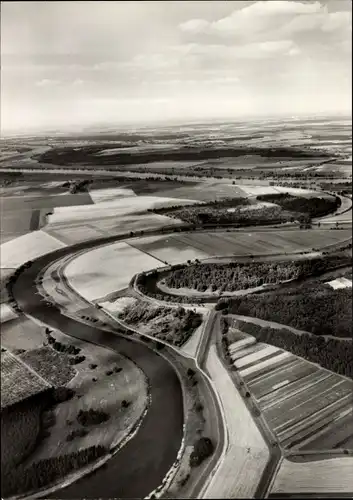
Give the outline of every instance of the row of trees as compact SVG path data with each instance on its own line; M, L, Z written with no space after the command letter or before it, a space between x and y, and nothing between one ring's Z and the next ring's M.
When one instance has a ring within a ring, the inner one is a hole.
M327 369L344 376L353 377L353 355L352 342L347 342L334 339L326 339L322 336L302 335L298 335L287 329L277 329L266 327L247 322L238 322L238 328L255 337L258 342L263 342L286 350L311 362L316 363Z
M40 489L47 486L68 474L86 465L95 461L107 453L109 451L103 446L93 446L64 455L41 460L33 463L29 466L21 465L15 468L7 468L1 471L2 480L1 485L1 496L5 497L22 494Z

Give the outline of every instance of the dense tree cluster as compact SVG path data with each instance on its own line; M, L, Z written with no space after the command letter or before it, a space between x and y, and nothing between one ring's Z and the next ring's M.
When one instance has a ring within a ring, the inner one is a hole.
M339 374L349 377L353 377L353 350L351 341L342 341L335 339L326 339L322 336L310 335L298 335L285 328L281 329L276 329L268 327L262 327L253 323L238 321L237 327L255 337L257 341L269 344L286 350L311 362L316 363L325 368Z
M160 214L165 214L169 216L197 226L207 227L209 225L255 225L259 225L269 223L283 223L291 220L295 220L294 214L284 212L281 207L276 205L268 206L264 206L255 210L251 210L250 203L246 198L229 198L222 200L218 200L201 204L150 210L155 213Z
M266 284L275 284L284 281L298 279L325 271L336 264L341 260L337 257L333 257L306 259L296 261L276 262L272 263L268 261L263 262L218 264L212 263L193 264L188 266L178 267L165 277L165 281L166 285L171 288L186 288L193 289L204 292L205 290L231 292L259 286Z
M145 303L139 303L128 307L125 310L119 317L129 325L135 325L139 323L145 323L149 324L153 336L177 346L183 345L190 337L194 331L202 322L202 315L190 309L186 310L181 306L177 308L151 306Z
M272 321L283 324L318 335L329 335L337 337L352 337L352 288L334 290L327 285L317 285L299 290L283 290L273 293L265 293L234 298L230 300L229 311L236 314L250 316Z
M214 446L210 438L206 437L200 437L195 443L189 459L191 467L195 467L199 465L206 459L211 456L214 450Z
M317 217L325 215L335 211L341 204L341 201L339 197L330 198L324 197L312 197L308 198L304 197L294 196L287 193L279 193L277 194L266 194L257 196L257 200L273 203L280 206L284 210L297 213L306 214L312 217Z
M2 497L21 494L42 488L62 478L66 475L96 460L106 454L108 450L102 446L92 446L66 455L44 459L33 463L27 467L25 465L21 465L15 468L9 468L2 471L1 493Z

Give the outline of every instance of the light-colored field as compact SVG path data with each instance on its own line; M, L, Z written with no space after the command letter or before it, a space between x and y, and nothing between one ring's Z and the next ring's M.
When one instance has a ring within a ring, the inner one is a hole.
M144 214L131 214L114 217L104 217L85 221L67 222L56 224L50 224L45 227L45 231L67 244L73 244L82 241L103 237L128 233L138 231L142 231L155 228L160 228L164 226L179 225L183 223L181 221L164 216L151 213Z
M221 464L215 473L202 498L253 498L255 492L269 457L269 451L256 425L243 400L217 355L215 344L211 345L206 363L206 368L213 381L224 411L229 442L226 453Z
M91 196L92 200L96 205L98 203L114 201L123 197L132 197L136 195L132 189L124 188L107 188L105 189L93 189L89 191L89 195Z
M58 207L54 209L53 215L49 216L48 224L68 223L76 221L89 221L102 218L113 217L136 213L140 213L153 208L159 208L183 204L188 205L196 202L192 200L167 198L148 196L133 196L129 197L125 197L111 201L100 202L99 204L87 205L82 205L67 207Z
M350 280L344 277L341 277L325 283L329 285L334 289L349 288L353 287L352 286L352 280Z
M245 256L309 251L313 248L322 248L352 238L350 229L337 231L331 230L297 230L257 231L211 232L205 232L176 234L151 238L140 238L132 241L133 246L169 263L185 262L185 256L191 260L197 258L201 259L209 257L220 256L243 255Z
M259 362L265 357L278 352L279 351L281 351L279 349L273 346L268 346L266 347L260 351L249 354L234 362L235 366L237 366L237 368L243 368L250 364L258 361Z
M18 317L18 316L13 310L11 307L4 303L0 304L0 322L3 323L10 321Z
M20 349L34 349L41 346L45 340L45 336L43 332L43 328L39 326L34 322L26 317L22 315L20 317L2 324L0 330L1 345L11 350Z
M348 493L353 494L353 457L336 457L328 459L309 462L294 462L284 459L281 465L273 485L271 493L283 494L284 493L318 493Z
M50 384L23 363L18 358L8 351L1 352L1 408L7 407L33 395L41 392L50 387Z
M242 185L238 186L242 189L246 196L255 196L271 194L287 193L298 196L306 196L308 195L315 196L316 192L312 190L297 188L278 186L266 186L246 185Z
M40 444L31 458L32 461L65 454L93 445L101 445L109 448L118 444L128 433L143 413L147 399L147 385L144 374L133 362L113 351L68 337L56 331L54 335L60 342L71 343L82 349L81 353L86 356L85 361L74 367L78 373L67 386L74 389L79 398L75 397L71 400L60 404L55 408L56 422L55 426L50 429L50 436ZM79 437L72 441L66 441L66 436L72 431L81 427L76 420L79 410L87 410L91 408L103 411L110 415L109 420L89 429L89 433L83 437ZM123 369L118 373L106 374L107 370L112 370L116 366ZM121 402L125 399L131 403L127 409L121 409ZM91 363L97 364L96 369L89 368ZM98 381L92 381L94 377Z
M65 244L52 236L41 230L39 230L24 235L7 242L1 245L0 250L1 259L0 263L1 267L8 268L16 268L23 264L27 261L41 256L47 253L66 246Z
M271 358L260 362L250 367L242 369L240 373L242 377L246 377L248 375L261 371L261 370L277 363L290 356L290 353L286 352L281 352L276 356Z
M80 255L69 263L65 270L65 274L71 286L81 295L88 300L94 300L102 298L113 292L126 288L134 274L147 270L160 267L164 264L148 255L143 253L124 242L117 243L103 246Z
M118 315L124 312L126 308L136 303L136 299L132 297L121 297L116 300L112 302L108 301L98 303L104 308L104 309L113 314L117 314Z

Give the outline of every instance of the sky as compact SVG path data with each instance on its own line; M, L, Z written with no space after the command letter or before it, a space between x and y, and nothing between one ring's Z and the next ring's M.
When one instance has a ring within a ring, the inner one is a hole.
M350 0L304 1L150 1L68 1L32 2L1 2L1 131L10 131L98 125L212 119L235 119L243 117L351 113L352 102L351 89L352 84L351 65L352 9Z

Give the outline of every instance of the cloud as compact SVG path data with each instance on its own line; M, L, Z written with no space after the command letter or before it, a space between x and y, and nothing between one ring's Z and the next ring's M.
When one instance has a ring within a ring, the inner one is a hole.
M319 2L275 1L259 1L234 11L230 15L211 22L200 19L193 19L183 23L179 27L181 31L193 34L201 33L212 35L249 39L255 36L262 36L278 38L289 37L293 34L317 29L329 33L345 29L352 29L351 12L347 11L335 12L329 12L327 6Z
M181 24L180 24L179 28L183 31L193 33L199 33L206 30L208 27L210 23L204 20L200 19L193 19Z
M48 79L44 78L36 82L36 86L43 87L55 86L59 84L60 82L57 80Z
M74 86L80 86L84 84L84 81L82 79L78 78L76 79L72 82L73 87Z

